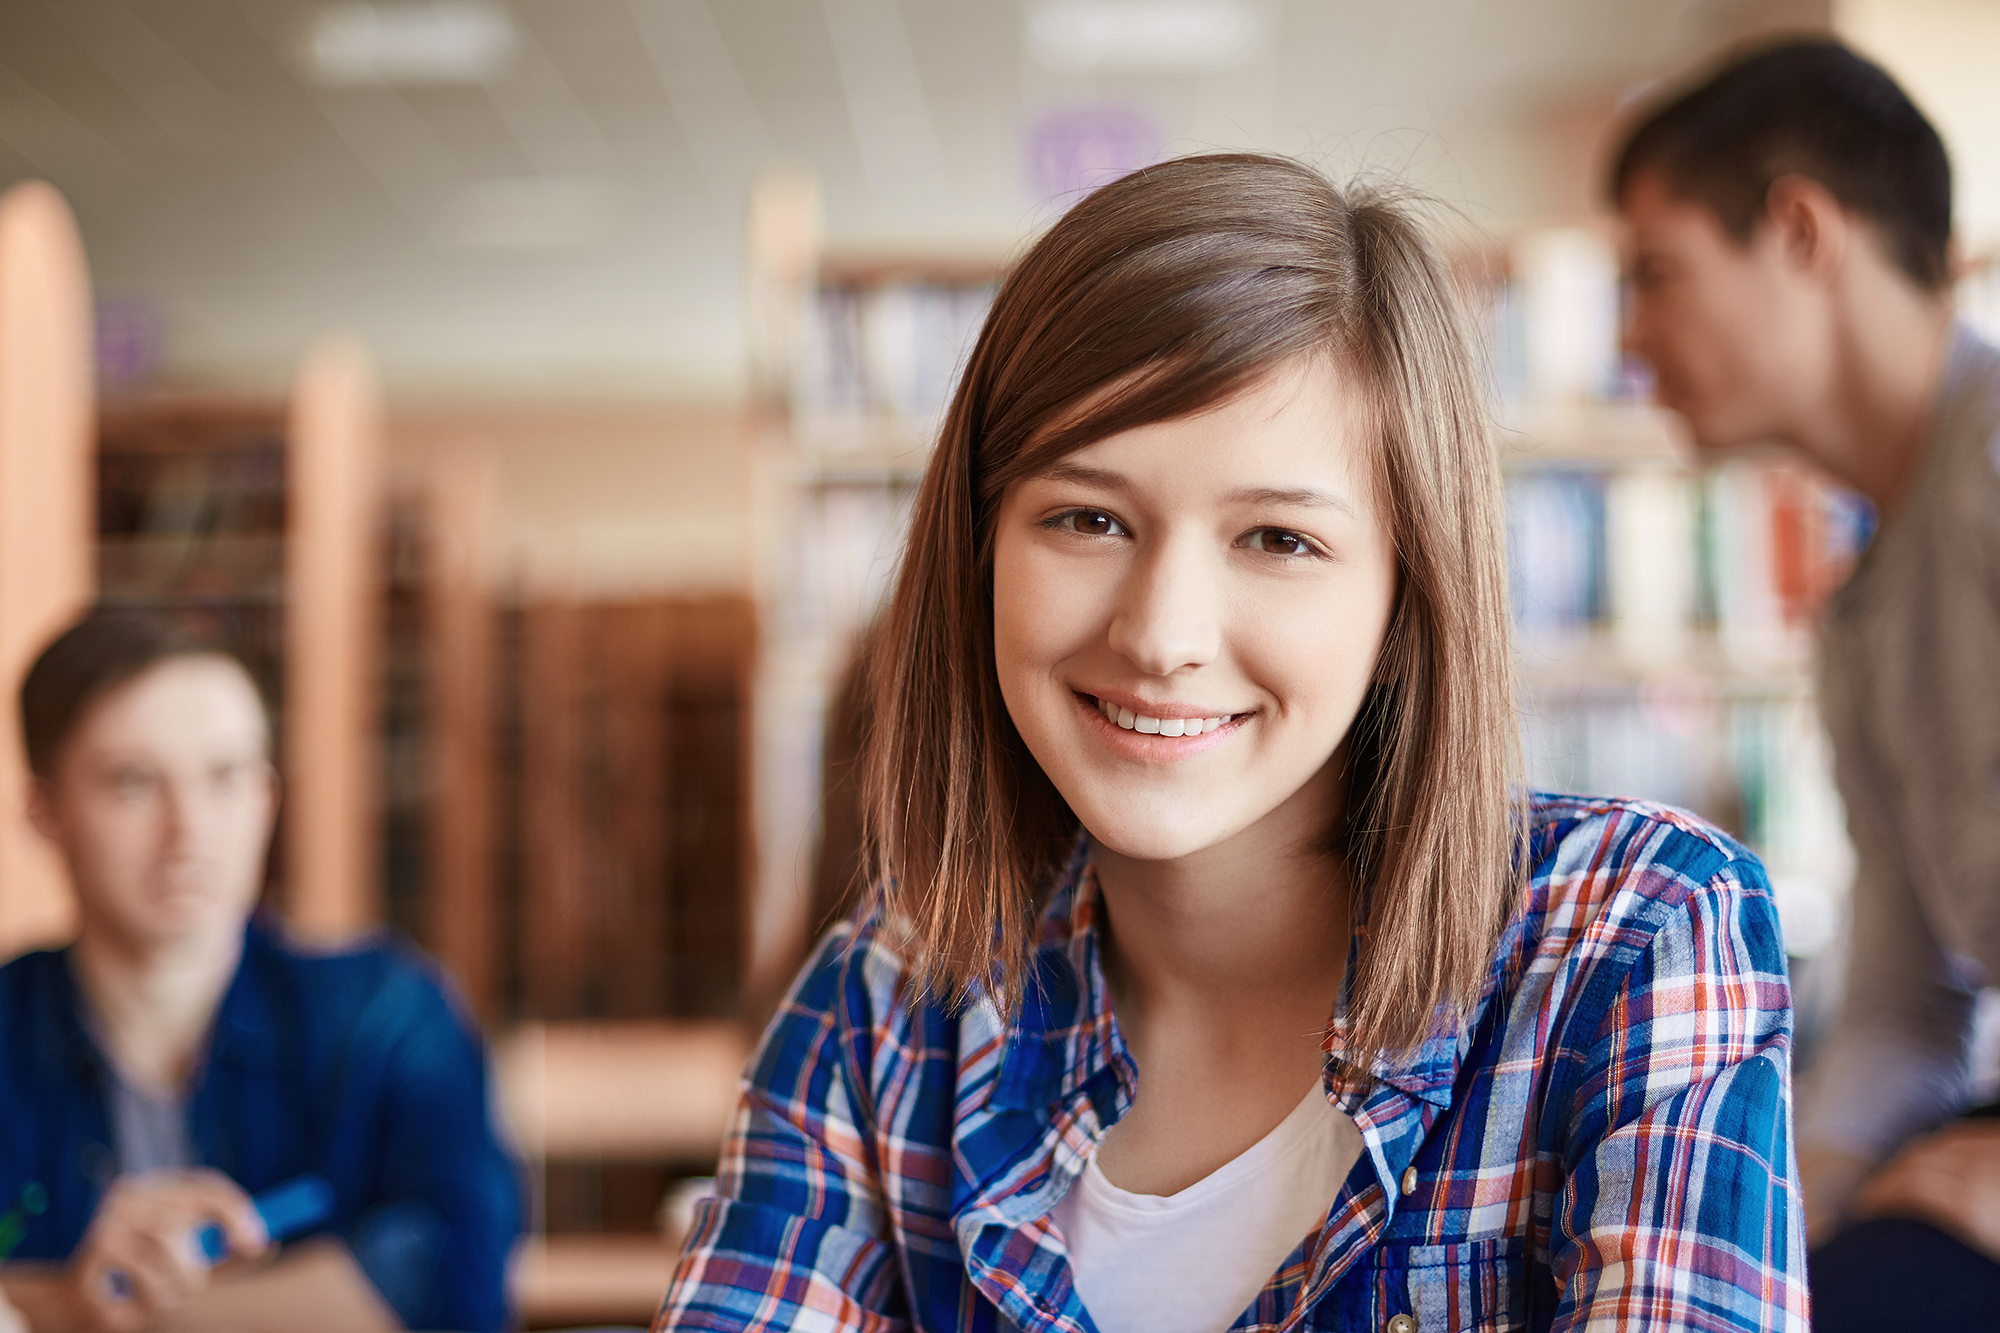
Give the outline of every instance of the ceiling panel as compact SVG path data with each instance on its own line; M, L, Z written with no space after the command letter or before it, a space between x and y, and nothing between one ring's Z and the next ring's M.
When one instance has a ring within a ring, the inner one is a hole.
M1057 211L1030 169L1027 130L1048 116L1107 106L1142 121L1164 151L1253 146L1309 155L1339 170L1363 165L1409 172L1496 229L1534 212L1542 191L1529 138L1538 107L1573 90L1615 87L1696 46L1729 17L1727 1L1242 0L1271 24L1272 40L1235 69L1133 73L1042 69L1029 58L1023 5L1007 0L517 0L502 6L518 33L509 63L487 83L451 86L316 86L301 55L320 6L300 0L0 0L0 184L32 174L52 179L76 205L101 296L151 305L162 326L165 382L274 388L310 339L333 328L361 333L376 349L392 391L726 397L742 385L741 233L745 193L759 169L801 163L821 175L832 242L847 248L1013 249Z

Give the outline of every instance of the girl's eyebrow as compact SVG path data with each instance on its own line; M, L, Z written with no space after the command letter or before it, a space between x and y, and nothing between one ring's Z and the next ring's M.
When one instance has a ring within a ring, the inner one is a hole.
M1231 492L1228 498L1233 502L1256 505L1297 506L1334 509L1358 521L1359 514L1353 505L1335 493L1313 487L1244 487ZM1124 475L1117 472L1067 461L1059 461L1037 475L1043 480L1092 486L1127 492L1132 484Z
M1288 488L1253 487L1239 489L1231 493L1230 499L1244 503L1332 508L1354 519L1360 518L1357 511L1347 500L1332 492L1310 487Z
M1061 459L1036 475L1043 480L1098 486L1111 489L1124 490L1129 489L1130 483L1123 475L1113 471L1088 466Z

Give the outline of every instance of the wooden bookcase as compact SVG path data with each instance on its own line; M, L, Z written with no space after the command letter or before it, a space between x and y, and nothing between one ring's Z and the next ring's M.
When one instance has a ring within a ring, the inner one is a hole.
M770 280L760 290L790 293L789 317L764 321L790 330L781 347L759 355L759 365L783 367L768 378L770 425L759 453L759 607L764 629L757 693L760 948L753 955L752 994L766 1008L775 1003L814 938L846 897L857 861L858 822L851 774L855 720L837 706L863 637L892 586L915 492L950 394L1006 267L996 256L816 253L807 265L782 257L805 277L792 287ZM809 228L773 225L778 234L796 238Z

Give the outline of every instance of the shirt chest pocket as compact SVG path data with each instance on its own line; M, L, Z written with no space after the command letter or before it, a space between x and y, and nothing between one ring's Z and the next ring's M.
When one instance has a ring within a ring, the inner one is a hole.
M1339 1285L1346 1295L1327 1330L1402 1333L1504 1333L1528 1329L1526 1247L1524 1238L1500 1238L1441 1245L1402 1245L1384 1242L1364 1262L1365 1269Z

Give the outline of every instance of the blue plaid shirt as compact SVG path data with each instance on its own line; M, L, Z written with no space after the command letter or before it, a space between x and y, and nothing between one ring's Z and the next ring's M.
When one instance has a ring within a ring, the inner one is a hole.
M1790 996L1775 910L1760 863L1721 833L1675 810L1630 801L1538 796L1533 809L1532 883L1501 939L1482 996L1462 1027L1365 1079L1345 1060L1341 1016L1329 1025L1325 1084L1366 1145L1320 1228L1304 1238L1232 1327L1241 1330L1380 1330L1401 1314L1423 1329L1807 1330L1804 1251L1790 1132ZM1095 883L1083 852L1050 897L1025 1005L1010 1023L986 1003L953 1011L913 997L908 968L874 918L833 931L806 969L761 1044L720 1162L717 1196L701 1208L654 1330L1092 1330L1050 1210L1133 1100L1138 1073L1117 1029L1100 965Z

